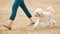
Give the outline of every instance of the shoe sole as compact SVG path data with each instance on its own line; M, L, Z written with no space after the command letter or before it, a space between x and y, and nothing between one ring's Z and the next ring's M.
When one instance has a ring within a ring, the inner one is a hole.
M10 31L11 29L11 28L4 25L3 26L9 29Z

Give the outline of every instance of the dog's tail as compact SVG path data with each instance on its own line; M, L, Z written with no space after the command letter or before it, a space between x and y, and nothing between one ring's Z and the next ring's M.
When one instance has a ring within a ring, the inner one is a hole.
M54 9L54 8L50 6L50 7L47 8L47 11L53 13Z

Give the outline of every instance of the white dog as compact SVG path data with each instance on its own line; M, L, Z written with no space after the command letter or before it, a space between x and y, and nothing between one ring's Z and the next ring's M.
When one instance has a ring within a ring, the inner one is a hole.
M52 24L54 25L56 23L54 19L53 18L53 13L54 9L52 7L48 7L47 10L47 12L45 12L40 8L35 9L35 12L34 10L35 14L36 18L37 16L37 20L34 25L34 28L37 28L39 24L39 23L43 22L47 23L43 26L47 26L46 27Z

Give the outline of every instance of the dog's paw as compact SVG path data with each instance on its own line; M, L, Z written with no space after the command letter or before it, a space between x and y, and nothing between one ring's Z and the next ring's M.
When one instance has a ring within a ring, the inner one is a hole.
M50 26L46 24L44 25L42 26L44 27L48 27Z
M39 26L35 25L34 28L35 29Z

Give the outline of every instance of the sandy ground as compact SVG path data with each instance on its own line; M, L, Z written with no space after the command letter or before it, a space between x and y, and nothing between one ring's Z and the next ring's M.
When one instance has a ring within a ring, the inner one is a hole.
M19 7L15 21L14 21L12 26L12 30L9 30L4 27L3 28L3 24L4 24L8 23L10 14L11 14L11 8L14 1L12 0L0 0L0 34L60 34L60 0L27 0L25 1L26 5L33 16L33 18L34 22L36 18L34 16L34 9L38 7L44 9L46 12L46 8L49 6L55 7L54 8L54 16L56 21L56 25L54 26L50 26L52 27L45 28L40 25L35 31L32 24L32 26L27 26L27 24L29 21L29 20L26 16L25 14L20 7Z

